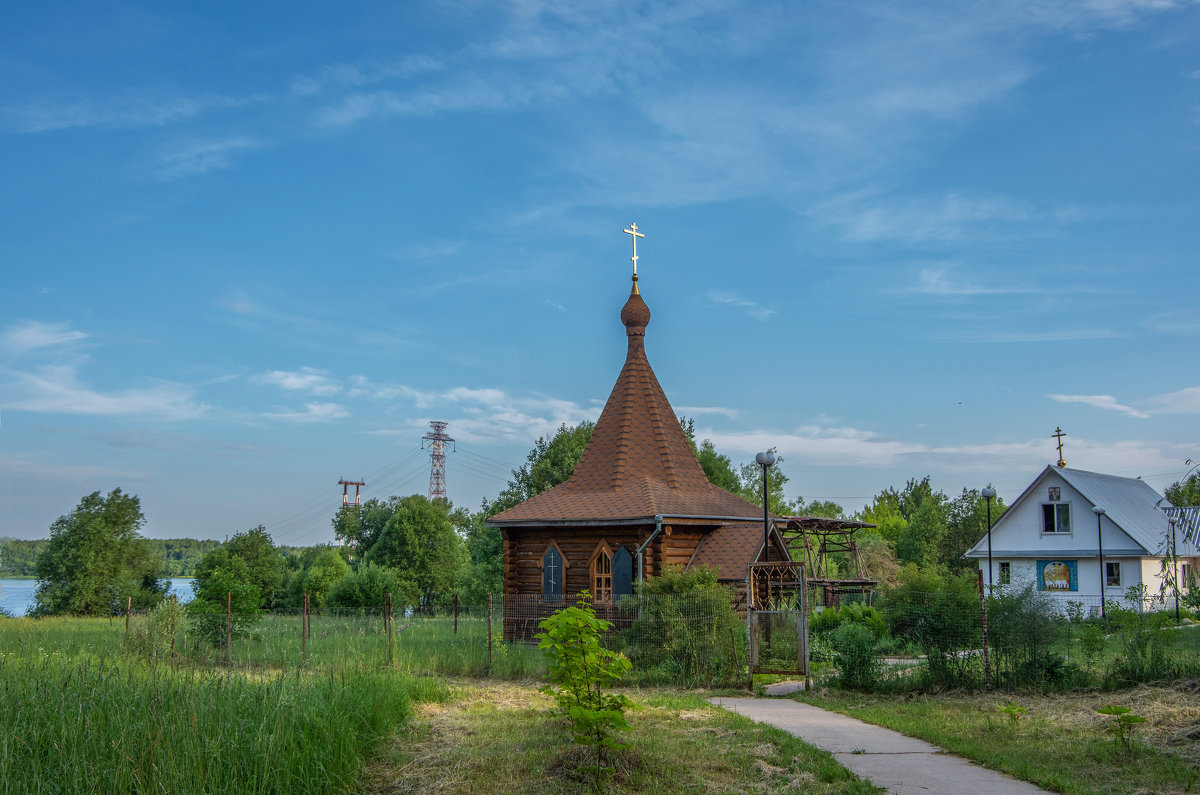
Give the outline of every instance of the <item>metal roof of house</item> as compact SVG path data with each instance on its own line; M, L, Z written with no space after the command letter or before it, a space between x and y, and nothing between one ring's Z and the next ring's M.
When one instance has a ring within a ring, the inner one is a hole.
M1170 506L1161 495L1141 479L1111 475L1048 465L992 526L993 545L997 532L1014 513L1014 509L1036 491L1044 480L1052 473L1057 473L1092 505L1103 507L1109 520L1139 546L1141 550L1129 549L1113 550L1111 554L1132 553L1142 556L1164 555L1170 527L1162 505ZM976 558L986 555L986 536L974 544L964 557ZM1184 554L1182 545L1179 554Z
M1200 555L1200 506L1181 507L1171 506L1163 509L1169 521L1173 516L1177 521L1175 529L1178 557L1194 557Z

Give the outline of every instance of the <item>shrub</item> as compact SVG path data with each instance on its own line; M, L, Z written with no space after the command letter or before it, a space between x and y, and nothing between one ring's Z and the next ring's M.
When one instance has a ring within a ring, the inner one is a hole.
M393 569L365 562L357 571L347 575L333 584L330 588L325 600L325 606L337 608L382 609L386 606L388 593L392 595L394 604L402 605L415 600L416 591L403 582Z
M173 597L165 600L151 610L148 623L145 627L139 627L127 636L123 643L125 649L130 653L153 661L169 656L174 649L174 643L177 632L182 626L187 615L187 608Z
M935 687L956 686L972 686L981 680L981 665L974 653L981 645L979 605L974 576L969 573L948 575L934 568L921 569L910 563L899 572L900 585L882 592L879 604L889 629L896 639L914 644L926 657L929 683Z
M809 624L811 634L818 635L831 633L844 623L858 623L868 627L874 635L876 641L882 639L888 627L882 614L877 608L858 602L849 602L838 608L830 607L812 615Z
M880 678L880 663L875 651L875 636L869 627L861 623L844 623L833 632L831 639L835 650L834 663L840 672L839 681L843 687L854 689L872 689Z
M717 581L715 573L705 567L684 571L681 567L669 566L657 577L642 584L639 595L622 600L621 609L637 615L632 624L619 635L632 663L651 678L676 684L712 686L714 682L725 683L742 680L743 670L737 656L737 646L745 642L744 623L733 609L730 591ZM670 670L671 676L664 680L660 674Z
M187 611L197 634L214 646L219 646L225 641L227 614L229 610L230 637L240 637L248 634L250 629L259 619L260 592L258 586L249 584L239 579L234 572L224 568L218 568L211 571L203 582L194 581L195 597L187 606Z
M1168 628L1174 617L1162 611L1146 611L1129 608L1110 601L1107 606L1107 620L1118 640L1121 652L1114 660L1108 672L1109 681L1116 686L1171 678L1178 673L1170 652L1178 635ZM1126 603L1139 606L1145 604L1145 584L1127 588Z
M1056 612L1056 605L1048 595L1038 591L1031 582L1023 587L998 590L987 602L988 624L988 641L992 656L993 681L997 686L1020 687L1060 687L1082 676L1082 670L1062 660L1060 651L1067 636L1068 621Z

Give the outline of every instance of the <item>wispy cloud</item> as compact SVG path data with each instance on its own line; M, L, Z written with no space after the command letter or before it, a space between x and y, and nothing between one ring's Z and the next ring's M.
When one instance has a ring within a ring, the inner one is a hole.
M1046 397L1061 403L1078 403L1095 407L1100 409L1116 411L1137 418L1150 418L1149 414L1130 406L1119 403L1115 397L1108 395L1076 395L1050 394Z
M425 55L411 55L384 62L352 64L336 64L323 67L312 74L296 76L291 82L291 90L298 95L311 96L331 88L357 87L392 80L401 80L441 71L447 66L441 59Z
M260 415L265 418L300 423L327 422L350 416L350 412L340 405L332 402L307 402L303 411L283 412L267 412Z
M1200 307L1193 307L1189 308L1173 310L1156 314L1146 320L1145 325L1148 329L1163 334L1182 336L1200 336Z
M1191 387L1151 397L1144 401L1148 411L1157 414L1200 413L1200 387Z
M844 240L855 242L895 241L911 245L919 245L1007 239L1019 235L1050 234L1067 225L1085 219L1085 213L1078 207L1040 207L1026 201L1009 197L952 192L939 195L886 196L874 189L864 189L836 196L814 205L809 212L819 223L840 228Z
M973 332L959 332L939 335L939 339L968 343L1031 343L1076 341L1120 338L1128 335L1115 330L1099 328L1035 331L1016 331L1002 330Z
M8 409L47 414L59 413L64 414L110 416L134 415L166 420L193 419L206 413L210 407L196 400L194 388L188 385L156 379L146 379L144 386L112 392L102 392L81 382L75 364L51 364L24 372L0 367L0 405Z
M392 255L395 259L403 261L437 259L458 253L464 246L464 240L433 240L420 244L414 245L396 252Z
M0 334L0 351L14 356L38 349L64 345L88 338L86 333L71 328L69 323L65 322L48 323L35 320L24 320L4 327Z
M950 297L968 297L986 295L1025 294L1044 291L1021 285L984 285L972 280L968 277L964 278L946 268L927 267L920 270L918 274L918 285L915 291L925 294Z
M330 378L327 371L305 366L298 371L273 370L253 377L254 381L261 384L273 385L285 390L294 391L303 391L320 396L332 395L341 392L343 388L341 384Z
M675 410L677 414L688 416L698 416L717 415L735 419L741 414L738 410L729 408L713 406L676 406Z
M599 406L586 408L575 402L538 394L519 395L495 388L457 387L438 392L421 391L407 386L374 384L359 375L350 379L353 386L347 396L361 396L384 400L409 399L414 407L423 411L436 410L439 416L451 423L453 436L461 441L481 441L512 440L526 443L539 437L552 435L561 424L574 425L585 419L593 419L599 414ZM424 427L427 418L412 417L406 422L403 434ZM374 433L391 434L397 432L392 429L380 429Z
M194 141L178 145L159 154L151 166L151 172L157 179L168 181L201 174L210 171L232 168L235 154L262 147L262 143L252 138L240 136L234 136L222 139L205 141Z
M717 290L709 290L707 294L709 299L716 303L736 307L744 310L748 315L757 320L766 320L777 313L776 310L764 307L756 302L748 300L736 293Z
M24 133L37 133L75 128L96 127L128 128L161 126L193 118L207 111L244 106L262 98L240 98L210 94L195 97L153 98L115 98L106 103L93 100L61 103L39 103L7 108L0 112L0 125L12 131Z
M751 458L756 452L774 446L785 458L785 468L801 464L806 467L872 469L901 469L909 471L1035 471L1051 461L1052 447L1042 438L1000 443L972 443L949 445L933 445L853 427L828 427L806 426L789 433L775 430L723 431L697 430L697 435L712 439L719 450L738 458ZM1150 440L1096 441L1075 437L1072 441L1071 459L1074 465L1098 471L1132 475L1177 470L1179 462L1190 452L1191 445L1159 442Z

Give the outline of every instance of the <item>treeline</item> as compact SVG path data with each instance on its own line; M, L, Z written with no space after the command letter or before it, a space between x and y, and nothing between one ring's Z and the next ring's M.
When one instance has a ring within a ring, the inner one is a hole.
M381 607L390 593L395 608L429 608L447 605L457 596L462 604L484 604L488 594L502 592L502 547L499 529L485 526L487 519L570 478L595 426L586 422L570 427L563 425L550 439L540 438L502 491L474 512L420 495L369 500L360 507L343 507L331 522L339 545L302 548L276 546L263 525L236 534L224 542L143 539L138 532L144 522L137 497L115 490L106 497L94 492L53 524L50 540L2 542L0 553L9 573L35 575L39 580L34 613L104 614L123 607L130 599L136 607L156 604L167 591L166 577L191 575L195 580L195 611L221 611L228 597L248 610L300 608L307 594L313 607ZM987 503L976 488L953 497L934 489L928 477L910 479L903 489L887 488L852 515L836 503L788 495L788 479L777 464L767 471L767 502L771 513L853 519L877 525L858 533L859 551L871 576L893 586L905 565L952 574L977 567L962 556L987 531ZM692 420L679 420L709 480L755 504L763 504L763 469L753 462L736 465L707 439L696 444ZM1166 489L1176 505L1200 501L1200 482L1195 475ZM1006 507L998 497L990 505L993 523ZM833 559L834 569L849 561Z
M151 557L163 561L161 576L168 578L189 578L194 576L197 566L205 555L220 546L222 542L211 539L200 540L188 538L176 539L143 539ZM0 577L34 577L37 558L48 544L48 539L27 540L6 538L0 538ZM307 547L279 547L282 554L289 559L298 559Z

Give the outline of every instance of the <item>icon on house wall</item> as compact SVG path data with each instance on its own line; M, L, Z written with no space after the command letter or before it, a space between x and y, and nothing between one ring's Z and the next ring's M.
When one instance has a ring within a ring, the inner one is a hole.
M1061 500L1061 488L1057 486L1050 486L1049 489L1049 501L1057 502Z

